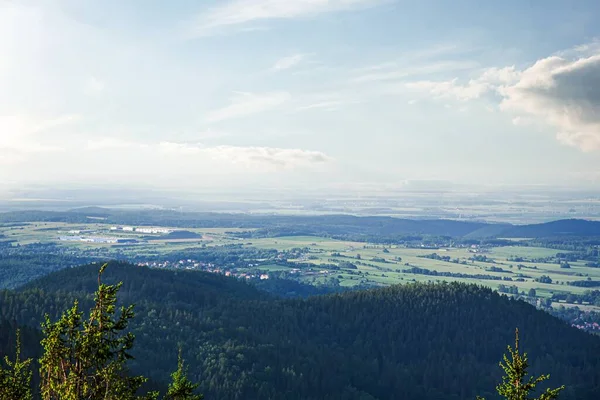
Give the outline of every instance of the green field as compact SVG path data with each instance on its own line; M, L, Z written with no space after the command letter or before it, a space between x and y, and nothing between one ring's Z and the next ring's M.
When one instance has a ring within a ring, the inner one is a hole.
M432 282L445 281L458 281L479 284L497 289L499 285L517 286L519 290L526 293L532 288L536 290L539 297L547 297L557 292L583 293L586 288L567 285L572 281L589 279L600 280L600 269L587 267L581 262L571 263L571 269L563 269L557 264L528 261L556 255L557 250L543 248L518 246L494 247L488 249L450 248L431 249L376 245L360 242L343 241L319 237L302 236L244 239L236 237L236 232L248 230L226 228L184 229L201 235L200 238L168 240L157 234L146 234L111 230L111 226L101 223L79 224L53 223L34 223L23 226L0 227L0 233L22 245L33 243L55 243L75 251L103 250L108 255L117 252L122 255L151 255L234 244L241 245L246 248L275 249L281 252L297 248L305 249L303 258L287 260L302 266L310 263L315 267L304 271L297 276L301 281L317 284L330 277L338 278L340 286L354 286L361 283L369 285L386 285L418 281ZM60 241L61 236L76 235L75 231L83 231L79 236L137 239L139 243L125 244ZM512 281L482 279L474 277L454 277L417 274L403 271L415 267L443 273L512 277ZM290 270L289 266L279 265L275 262L269 262L257 268L266 273ZM357 270L327 270L327 265L338 264L342 262L351 262L357 266ZM433 253L458 262L452 262L422 257ZM552 284L535 282L542 275L550 276ZM485 256L494 262L484 262L471 259L476 255ZM514 281L517 274L525 275L522 282ZM492 266L499 268L507 272L489 271ZM508 261L516 257L524 258L522 262Z

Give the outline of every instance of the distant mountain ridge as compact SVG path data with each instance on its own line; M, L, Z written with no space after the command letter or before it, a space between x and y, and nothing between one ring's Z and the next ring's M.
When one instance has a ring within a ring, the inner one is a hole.
M217 227L251 229L262 229L265 235L278 236L294 235L339 236L348 236L360 240L375 235L393 237L403 235L417 235L446 236L460 238L533 238L579 236L600 236L600 221L593 221L577 219L566 219L543 223L520 225L441 219L412 219L376 216L357 216L342 214L311 216L296 216L256 214L241 214L190 212L180 212L172 210L135 210L113 209L98 207L86 207L65 211L14 211L0 214L0 223L49 222L87 223L100 221L111 224L134 225L156 225L186 228L212 228Z
M577 236L600 236L600 221L593 221L577 219L565 219L545 223L515 226L508 228L500 233L501 236L508 237L521 237L525 238L546 237Z

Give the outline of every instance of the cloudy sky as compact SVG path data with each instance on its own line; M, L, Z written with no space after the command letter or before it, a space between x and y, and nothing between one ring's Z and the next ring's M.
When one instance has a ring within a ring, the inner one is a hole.
M429 180L479 184L537 184L591 187L600 186L600 3L596 0L565 1L395 0L102 0L0 0L0 180L5 184L132 184L179 188L271 186L304 187L320 185L400 184L408 180Z

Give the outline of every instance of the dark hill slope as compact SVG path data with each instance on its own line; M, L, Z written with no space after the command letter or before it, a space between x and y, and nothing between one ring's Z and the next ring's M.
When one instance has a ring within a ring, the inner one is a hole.
M292 227L297 228L303 228L309 233L316 234L323 233L327 235L346 235L357 234L386 236L415 234L441 236L462 236L488 225L483 223L438 219L405 219L389 217L359 217L347 215L325 215L327 216L301 217L292 217L286 216L274 217L269 221L274 228Z
M564 219L545 223L517 226L513 226L499 233L498 236L503 237L541 238L572 236L578 236L582 237L589 236L600 236L600 222L577 219Z
M230 399L472 399L477 394L490 395L501 374L497 365L518 326L522 333L522 345L530 354L533 372L552 374L553 384L565 384L569 387L563 399L596 400L600 385L600 339L574 329L523 302L515 301L478 286L459 284L418 284L316 297L303 300L269 300L242 282L198 272L174 273L119 264L108 267L106 281L125 280L122 297L136 304L137 316L133 328L137 338L133 368L163 382L176 364L176 347L181 343L193 378L199 381L207 398ZM80 291L96 287L97 265L62 271L32 283L19 292L0 291L0 317L35 326L45 311L55 316L77 297L88 303Z
M4 356L8 355L12 361L14 360L16 344L16 333L19 328L22 346L22 358L39 357L40 355L37 345L41 339L41 333L37 329L21 326L20 326L14 321L0 320L0 359L4 360Z
M496 224L488 224L463 236L463 238L468 239L483 239L488 238L501 237L502 233L514 227L513 225L505 223L498 223Z
M21 286L29 281L38 277L43 276L59 269L81 265L86 262L90 262L94 259L90 257L79 257L64 255L57 255L40 253L36 254L12 254L11 251L5 251L0 247L0 289L7 288L11 289Z
M124 263L110 263L102 277L102 282L108 284L123 282L119 298L124 302L153 301L157 302L168 301L173 298L190 305L198 305L230 299L236 299L242 301L268 299L267 295L245 282L234 279L230 279L222 275L187 271L171 271L147 268ZM29 283L21 288L20 291L41 290L48 293L59 292L75 293L88 295L94 292L98 285L97 281L100 264L92 264L73 268L63 269Z

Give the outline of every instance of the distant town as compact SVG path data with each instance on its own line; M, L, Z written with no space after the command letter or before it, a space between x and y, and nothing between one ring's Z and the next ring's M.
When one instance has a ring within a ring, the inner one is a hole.
M105 236L81 236L85 234L93 234L97 232L94 230L69 230L67 236L59 236L60 241L106 244L115 244L120 243L124 244L129 243L136 243L138 239ZM110 227L110 232L138 233L145 234L170 234L174 232L174 230L160 227L145 227L123 226L114 226Z

